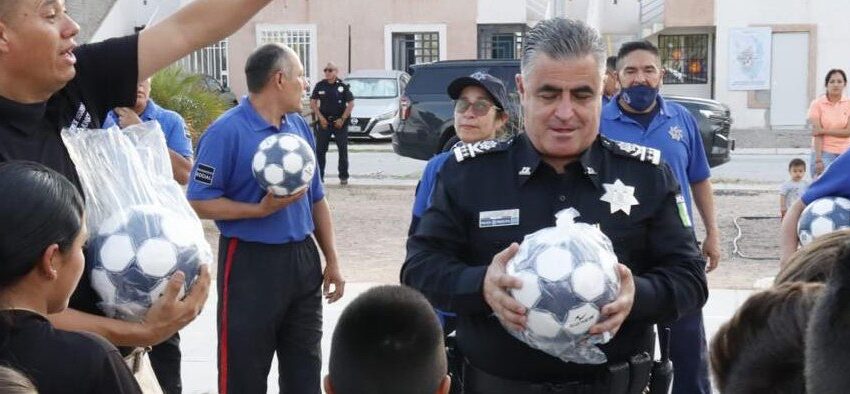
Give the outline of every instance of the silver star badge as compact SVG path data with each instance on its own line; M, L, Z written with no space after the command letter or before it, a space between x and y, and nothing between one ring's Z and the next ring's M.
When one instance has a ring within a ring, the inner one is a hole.
M638 200L634 197L635 187L626 185L619 179L618 179L612 184L608 183L604 183L605 193L599 200L607 202L610 204L610 210L611 214L622 211L629 216L632 205L639 205Z
M683 132L681 128L680 128L676 125L673 126L672 125L668 132L672 139L677 141L681 141L682 140Z

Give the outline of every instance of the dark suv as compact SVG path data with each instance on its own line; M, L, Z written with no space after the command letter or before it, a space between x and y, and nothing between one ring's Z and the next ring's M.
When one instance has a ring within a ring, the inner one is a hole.
M508 108L514 118L518 118L519 101L515 83L515 75L519 73L519 60L460 60L458 61L444 61L412 66L412 77L401 100L401 121L399 127L392 136L393 149L399 155L416 159L427 160L450 145L455 134L453 123L453 103L446 93L446 89L451 80L478 71L485 71L501 79L508 90L512 108ZM686 107L696 119L702 136L708 160L711 167L730 161L730 152L734 147L734 140L728 138L732 121L729 109L725 104L712 100L687 97L664 95L665 99L678 103ZM520 124L514 124L513 130L522 130Z

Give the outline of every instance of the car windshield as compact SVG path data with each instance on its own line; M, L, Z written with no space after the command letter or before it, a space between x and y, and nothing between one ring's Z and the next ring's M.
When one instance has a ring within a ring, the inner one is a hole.
M392 78L352 78L346 80L350 87L351 92L356 99L369 98L393 98L398 96L398 90L396 80Z

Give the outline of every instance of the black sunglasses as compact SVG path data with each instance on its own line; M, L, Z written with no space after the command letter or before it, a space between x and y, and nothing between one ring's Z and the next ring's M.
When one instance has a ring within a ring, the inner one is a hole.
M477 100L473 103L463 99L460 99L455 101L455 113L462 114L466 112L472 106L472 111L474 115L478 116L482 116L486 115L489 111L491 107L496 108L497 111L501 109L493 103L489 101L482 99Z
M326 68L325 70L324 68L324 72L332 72L336 70L332 69Z

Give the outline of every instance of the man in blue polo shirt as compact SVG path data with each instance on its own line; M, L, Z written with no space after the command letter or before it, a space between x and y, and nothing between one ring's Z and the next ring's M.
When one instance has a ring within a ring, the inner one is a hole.
M796 250L799 242L797 230L798 221L805 207L816 200L825 197L842 197L850 199L850 155L849 151L845 151L830 164L824 173L813 182L799 200L791 205L782 221L780 244L781 254L780 263L782 267Z
M625 43L619 50L617 58L617 76L621 89L620 93L603 107L599 132L608 138L647 146L661 150L661 158L669 164L680 185L683 199L680 203L687 207L688 217L683 219L692 224L691 199L695 202L706 229L706 235L702 247L708 261L706 272L715 269L719 263L719 231L716 223L709 167L696 121L684 107L675 103L667 102L658 94L662 84L663 76L657 48L646 40ZM675 373L673 394L710 394L711 390L708 375L707 351L702 313L683 317L671 325L671 356Z
M109 112L102 127L108 128L118 124L122 129L134 124L155 120L159 123L164 133L170 156L174 179L182 185L187 184L189 173L192 167L192 146L191 137L182 116L176 112L160 107L150 98L151 86L151 79L149 78L138 84L137 88L135 105L131 107L118 107Z
M318 394L320 390L322 316L321 294L332 303L343 296L344 284L338 264L330 212L318 172L307 189L289 197L276 197L260 188L252 173L252 158L261 140L278 133L294 133L316 146L309 126L299 114L301 93L304 89L304 72L297 53L280 44L268 44L258 48L247 59L245 70L249 95L213 123L199 141L196 163L189 183L188 198L200 217L215 220L221 233L218 256L218 351L219 393L265 393L268 372L273 355L278 355L280 392ZM323 273L318 251L311 235L315 237L327 263Z

